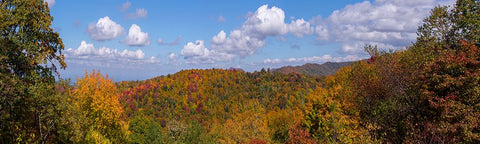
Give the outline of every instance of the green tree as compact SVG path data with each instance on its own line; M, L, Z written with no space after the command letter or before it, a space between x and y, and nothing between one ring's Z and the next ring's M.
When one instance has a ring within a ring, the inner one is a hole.
M56 68L65 68L66 66L62 52L64 46L58 34L50 27L53 19L50 15L48 7L43 0L0 0L0 108L0 141L10 143L19 143L42 142L52 141L56 138L57 118L59 113L56 107L58 99L55 94L54 89L54 73L58 73Z
M129 135L129 139L132 143L145 144L154 144L167 143L167 139L164 135L162 131L162 129L158 123L154 121L150 118L143 115L137 115L130 121L129 126L129 131L132 133Z

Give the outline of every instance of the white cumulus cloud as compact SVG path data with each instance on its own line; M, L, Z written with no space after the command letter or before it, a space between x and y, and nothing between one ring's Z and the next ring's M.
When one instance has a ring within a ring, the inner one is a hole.
M178 56L174 53L170 53L169 55L169 59L176 59Z
M188 42L181 51L181 55L185 57L186 63L194 64L199 63L212 63L220 61L226 61L231 60L234 56L229 54L223 53L218 52L214 50L210 50L204 46L204 41L200 40L198 40L194 42Z
M131 51L127 50L120 51L116 49L112 49L107 47L95 48L93 44L90 44L85 41L82 41L79 47L76 49L69 48L66 52L67 57L72 57L77 58L88 59L92 58L94 59L98 58L105 59L119 59L117 58L126 59L130 59L135 60L142 59L146 56L142 50Z
M322 25L318 25L315 27L316 39L319 40L325 40L323 41L329 40L330 37L328 28Z
M170 53L168 57L168 59L167 64L172 65L179 65L178 59L178 55L174 53Z
M284 21L285 15L282 9L275 7L268 8L268 5L263 5L257 9L254 13L250 14L247 19L240 28L234 30L229 33L228 37L224 31L220 31L217 35L212 38L211 46L213 51L214 50L217 52L235 56L245 57L253 54L259 49L265 45L265 38L268 36L275 36L282 35L288 32L287 25Z
M87 29L86 31L90 36L93 40L101 41L110 40L114 39L125 34L125 29L120 25L113 21L107 16L104 17L99 19L96 24L90 24Z
M354 55L363 55L363 47L368 44L377 45L382 48L391 49L398 49L406 46L415 40L417 36L416 31L417 27L422 24L422 19L428 15L429 10L437 5L452 2L429 0L422 1L414 0L376 0L372 1L366 1L345 6L344 8L332 12L332 14L325 18L318 16L309 21L304 20L303 18L297 19L292 16L290 24L285 23L285 15L282 9L274 6L262 5L254 12L250 12L246 17L246 21L239 27L233 30L228 33L222 30L212 37L210 44L210 49L206 48L203 42L187 43L182 51L182 55L188 61L199 60L199 59L211 61L220 60L231 60L235 58L244 58L253 55L260 49L265 46L267 37L277 37L277 40L285 39L284 35L289 33L296 37L301 38L307 35L315 34L317 40L323 43L337 43L341 46L340 51L351 56ZM326 55L321 57L301 58L293 58L288 61L320 61L325 59L338 60L347 60L356 58L348 57L344 59L340 58L330 58ZM263 62L269 63L276 62L283 62L288 60L267 59Z
M305 35L309 35L313 34L314 28L310 26L310 23L305 21L304 19L298 19L294 21L293 21L289 24L287 26L289 32L295 36L300 38L304 36Z
M230 33L229 37L226 37L226 33L224 31L220 31L217 35L212 38L212 44L211 42L212 49L217 51L223 53L244 57L254 54L257 50L265 45L265 43L264 38L254 37L256 36L251 36L246 33L241 31L242 30L235 30Z
M261 37L268 36L272 36L285 34L287 31L287 26L284 21L285 17L284 11L283 10L279 8L274 6L275 7L268 8L268 5L264 5L260 7L246 20L242 27L242 30L249 34L249 35Z
M372 2L366 1L346 6L342 9L334 11L328 18L324 19L317 18L313 20L316 24L315 29L315 33L319 41L339 42L342 46L341 51L347 53L357 53L363 51L363 46L367 44L376 44L388 49L396 49L404 47L416 40L416 30L422 23L423 18L429 15L429 11L434 7L445 2L441 2L433 0L424 0L420 1L416 0L376 0Z
M103 63L113 63L121 65L127 65L143 63L143 64L150 63L160 63L155 57L146 58L145 53L139 49L134 51L126 50L128 49L121 50L105 47L96 48L93 44L82 41L77 49L71 48L67 49L65 53L66 58L68 62L73 62L83 64L87 64L100 65Z
M216 35L212 37L211 43L211 49L206 49L205 52L209 54L209 60L230 60L236 57L244 58L253 54L266 45L265 39L270 36L273 37L282 38L281 36L289 32L298 37L301 37L312 34L314 30L310 23L302 19L295 20L290 24L285 24L285 15L283 10L274 6L270 8L266 5L263 5L254 12L248 14L246 20L241 27L233 30L228 34L222 30ZM194 52L192 48L194 43L189 43L184 48L184 54L182 54L187 60L193 58L191 54ZM196 54L201 54L199 48L198 50ZM213 58L217 56L222 58ZM203 40L201 44L203 46ZM198 60L198 57L194 58Z
M194 42L188 42L181 51L181 53L183 56L190 57L203 56L207 56L209 54L209 50L204 46L204 42L202 40L198 40L193 43Z
M129 32L126 38L125 39L120 42L122 42L127 45L132 46L146 46L150 45L151 41L149 37L148 33L144 32L142 32L140 27L138 25L134 24L132 24L129 30Z

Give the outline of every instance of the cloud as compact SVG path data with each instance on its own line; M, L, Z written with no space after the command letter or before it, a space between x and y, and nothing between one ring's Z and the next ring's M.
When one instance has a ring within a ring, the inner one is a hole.
M237 57L244 58L253 54L266 45L265 39L268 37L276 37L279 39L283 39L282 35L290 32L297 37L301 37L305 35L313 34L313 29L310 25L310 23L303 20L304 19L295 20L290 24L285 24L285 15L283 10L274 6L270 8L266 5L262 5L254 13L249 12L246 17L246 21L238 28L233 30L228 34L222 30L216 35L212 37L211 44L211 49L207 49L205 48L209 55L209 60L231 60ZM187 54L192 54L187 52L194 49L185 49L194 46L187 44L184 48L186 53L182 54L187 60L192 58L196 59L200 56L195 56L193 57ZM216 56L222 56L225 58L211 58ZM206 58L204 55L202 58Z
M231 31L228 37L224 31L221 31L215 36L212 39L211 45L212 49L220 53L224 53L230 55L244 57L254 54L257 50L264 46L265 46L265 40L267 36L275 36L282 35L288 32L287 30L287 26L284 21L285 17L283 10L279 8L275 7L268 8L268 5L264 5L260 7L254 12L248 15L247 19L240 28L235 30Z
M90 35L91 39L99 41L111 40L116 38L125 34L125 29L121 26L112 20L107 16L104 17L99 19L97 23L95 24L90 24L86 30L86 32Z
M320 41L339 42L342 46L341 51L347 53L357 53L363 51L363 46L367 44L377 44L389 49L396 49L407 46L410 42L414 42L417 36L416 33L417 27L421 25L424 17L428 16L430 9L431 9L441 3L434 0L425 0L421 1L415 0L375 0L374 2L366 1L346 6L342 9L336 10L326 19L321 19L319 16L310 20L316 24L315 29L316 39Z
M315 27L316 39L319 40L323 40L325 41L330 39L329 31L327 27L323 25L318 25Z
M266 59L265 58L264 63L270 63L274 64L282 62L282 60L278 59Z
M254 36L258 36L259 38L267 36L272 36L285 34L287 31L287 27L284 21L285 17L284 12L283 10L279 8L274 6L268 9L268 5L264 5L260 7L259 7L255 13L246 20L242 27L242 30L249 35Z
M147 17L148 13L149 12L145 9L141 8L142 9L136 9L135 13L130 13L126 15L126 18L130 19L145 18Z
M305 21L304 19L298 19L294 21L287 25L288 31L294 35L294 36L302 38L304 35L309 35L313 34L314 28L310 26L310 23Z
M171 59L177 59L179 57L174 53L170 53L169 55L169 59L173 60Z
M202 40L198 40L193 43L192 42L188 42L181 51L181 54L184 56L188 57L205 56L209 54L209 51L206 47L205 49L204 42Z
M168 59L167 64L172 65L179 65L180 63L178 61L178 55L174 53L170 53L168 57Z
M438 2L434 0L416 1L418 0L376 0L374 1L366 1L346 6L339 10L335 10L332 14L325 18L317 16L308 21L301 19L295 19L295 17L290 17L291 23L285 23L285 15L283 10L275 6L271 7L267 5L260 6L255 12L249 12L246 16L246 21L239 27L227 33L222 30L211 38L210 49L206 48L203 43L191 43L203 47L195 49L198 55L191 55L194 51L187 53L193 45L188 45L184 46L185 53L181 55L187 60L191 59L206 58L209 60L216 60L215 56L227 55L228 57L219 60L231 60L235 58L244 58L254 54L260 49L265 46L267 37L276 37L280 40L284 35L289 33L296 37L302 38L307 35L315 34L317 41L324 43L337 43L341 46L340 51L347 55L363 55L363 48L366 44L377 45L382 48L391 49L396 49L404 47L417 38L416 31L417 27L422 24L422 19L427 16L430 9L439 4L449 2ZM328 58L328 54L326 57L315 57L310 59ZM296 58L304 61L309 61L308 59ZM331 58L338 61L341 58ZM270 59L271 62L275 61Z
M226 40L226 34L223 30L221 31L217 34L217 35L212 38L212 43L224 43Z
M131 7L131 3L128 1L124 3L123 3L120 9L121 9L122 12L124 12L129 8Z
M146 11L148 10L141 8L143 9L137 9L135 13L136 16L140 18L144 18L147 17L148 12Z
M226 37L226 33L224 31L220 31L217 35L212 38L211 46L213 51L214 50L223 53L244 57L254 54L257 50L265 45L265 41L263 40L266 38L260 38L248 35L248 34L240 30L235 30L230 33L229 37Z
M226 20L223 16L219 16L217 20L219 22L225 22Z
M181 55L185 57L186 63L194 64L199 63L212 63L220 61L226 61L230 60L235 56L228 54L224 53L220 53L214 50L210 50L204 46L204 41L200 40L198 40L194 42L188 42L181 51Z
M179 44L179 43L182 38L182 36L178 36L174 41L170 42L166 42L161 39L160 37L157 41L160 45L164 45L173 46Z
M132 46L146 46L150 45L151 41L149 37L148 33L142 32L140 27L138 25L134 24L132 24L129 30L129 32L126 38L123 40L121 42L127 45Z
M126 50L126 49L122 51L118 51L117 49L112 49L107 47L103 47L99 48L100 49L95 48L93 44L90 44L85 41L82 41L79 47L76 49L68 48L65 55L69 56L82 59L89 59L94 58L92 59L99 58L114 59L118 58L125 59L137 60L142 59L146 56L145 55L142 50L132 51Z
M308 63L315 63L334 62L340 62L351 61L355 61L359 60L364 59L364 57L360 57L357 55L348 55L344 57L333 57L329 55L325 55L321 56L303 57L298 58L294 58L280 59L266 59L262 62L265 64L289 64Z
M160 62L154 57L146 58L145 53L141 50L131 51L126 49L122 50L119 50L106 47L95 48L93 44L82 41L79 47L75 49L71 48L66 50L65 55L67 62L71 62L79 64L101 66L104 64L115 64L119 66L131 65L140 64L155 64Z
M153 56L151 57L147 60L145 61L148 63L155 63L159 64L160 62L158 59Z

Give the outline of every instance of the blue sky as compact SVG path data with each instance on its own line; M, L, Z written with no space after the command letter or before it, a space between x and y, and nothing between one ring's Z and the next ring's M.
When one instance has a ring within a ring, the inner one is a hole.
M67 69L60 71L61 77L74 79L83 75L85 71L98 70L117 81L128 80L141 80L167 74L171 74L183 69L241 68L247 71L255 71L264 67L276 68L288 65L299 65L307 63L323 63L329 61L352 61L368 57L363 51L363 46L367 44L377 45L385 49L401 49L415 41L417 28L428 14L430 9L438 5L452 4L454 1L416 0L378 0L366 1L362 0L310 1L232 1L214 0L208 1L174 0L164 1L142 0L88 0L78 1L56 0L45 0L49 5L53 18L53 27L64 41Z

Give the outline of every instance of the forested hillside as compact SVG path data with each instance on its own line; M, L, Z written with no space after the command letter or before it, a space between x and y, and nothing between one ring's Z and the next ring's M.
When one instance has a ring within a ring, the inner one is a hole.
M152 119L165 129L162 130L168 134L165 138L171 137L173 133L177 134L180 140L189 137L188 127L194 128L201 137L221 142L233 143L238 142L248 142L253 140L285 142L288 136L288 129L301 119L302 108L308 100L306 98L308 94L321 84L317 79L296 74L280 75L265 71L248 73L232 70L214 69L210 70L185 70L172 75L159 77L139 82L121 82L116 85L124 89L120 95L120 101L123 105L126 117L130 119ZM189 136L195 138L200 136ZM188 143L193 141L183 141Z
M319 64L313 63L309 63L299 66L287 66L272 70L273 72L277 72L285 74L294 73L306 75L311 76L316 76L318 77L330 75L334 74L337 70L343 67L348 66L353 64L355 62L325 62L327 63Z
M94 70L88 71L71 86L69 80L54 81L55 65L46 61L58 61L64 69L63 45L60 38L49 26L50 17L44 17L40 26L27 27L32 21L9 10L17 8L23 10L32 7L42 10L27 14L48 15L48 7L40 1L19 1L2 3L1 20L12 19L27 22L18 26L13 22L0 25L1 34L0 77L0 143L309 143L480 143L480 2L473 0L458 0L455 7L437 7L431 11L431 15L424 20L425 24L418 29L418 40L404 50L388 51L372 46L366 46L364 50L372 56L367 60L358 61L341 68L326 66L331 69L340 68L334 74L322 77L315 76L320 72L307 70L318 65L308 64L291 72L275 72L263 69L255 72L246 72L233 69L200 69L184 70L173 74L140 81L124 81L116 83L105 74ZM49 38L41 42L32 38ZM18 17L7 17L7 13ZM32 32L36 27L41 30ZM29 37L35 33L39 36Z

